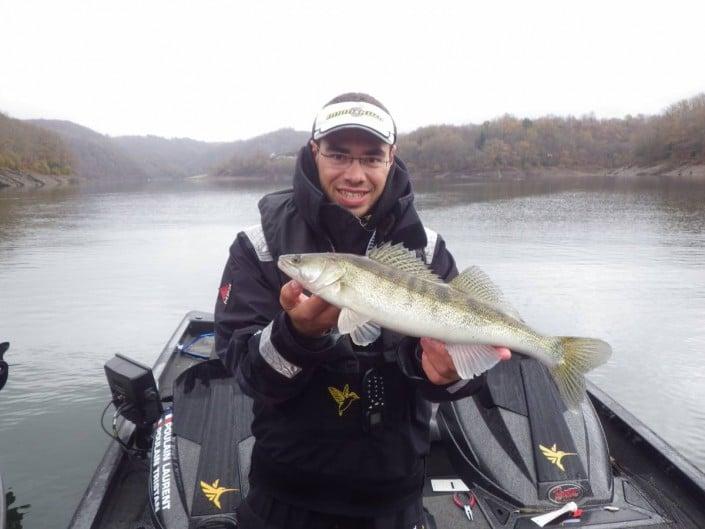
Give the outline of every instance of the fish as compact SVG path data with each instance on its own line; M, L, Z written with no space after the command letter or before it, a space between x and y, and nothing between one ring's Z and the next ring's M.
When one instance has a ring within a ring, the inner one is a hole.
M279 269L312 293L341 309L336 330L341 334L349 334L354 343L364 346L376 340L382 327L407 336L433 338L444 342L459 376L464 379L471 379L493 367L500 359L494 346L502 346L536 359L548 368L562 398L571 410L579 407L585 396L585 373L607 362L612 353L611 345L599 339L564 336L545 336L528 326L513 306L507 300L500 289L479 266L471 266L449 282L445 282L428 268L424 261L401 244L386 243L370 250L366 256L341 253L308 253L280 255L277 264Z

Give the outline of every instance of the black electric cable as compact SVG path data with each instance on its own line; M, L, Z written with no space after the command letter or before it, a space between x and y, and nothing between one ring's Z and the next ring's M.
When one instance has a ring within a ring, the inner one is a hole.
M111 400L104 408L100 417L100 424L102 429L109 437L117 442L125 452L129 454L142 455L148 453L148 450L130 447L119 437L117 425L117 418L120 412L127 405L122 404L116 408L116 411L113 417L112 428L113 426L113 433L111 433L105 428L104 422L105 414L110 406L115 404Z

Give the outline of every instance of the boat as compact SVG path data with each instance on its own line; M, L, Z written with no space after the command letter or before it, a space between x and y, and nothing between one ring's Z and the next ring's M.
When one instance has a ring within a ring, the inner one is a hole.
M7 513L7 507L6 503L4 486L2 476L0 473L0 529L6 529Z
M10 344L7 342L2 342L0 345L0 389L1 391L7 381L9 372L8 364L4 361L3 356L8 349ZM3 480L0 473L0 529L5 529L7 517L7 510Z
M588 397L575 412L565 408L543 365L518 353L488 372L486 388L472 397L434 407L432 440L423 495L428 520L425 528L529 529L537 526L536 517L550 512L555 517L546 527L600 527L705 528L705 475L645 425L597 387L588 382ZM236 529L235 510L248 490L249 455L254 441L250 431L251 403L213 354L213 314L189 311L150 368L119 355L105 363L115 407L113 437L75 512L68 529Z
M4 355L8 350L10 345L9 342L2 342L0 345L0 390L2 390L6 383L8 379L9 373L9 365L4 360Z

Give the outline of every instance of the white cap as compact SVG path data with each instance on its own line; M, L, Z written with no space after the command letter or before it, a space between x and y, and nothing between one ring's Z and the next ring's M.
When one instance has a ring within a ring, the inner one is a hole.
M371 133L387 144L394 145L396 138L396 127L390 114L383 109L370 103L358 101L350 101L331 104L323 107L316 117L313 127L313 139L317 140L324 137L332 132L343 129L357 128Z

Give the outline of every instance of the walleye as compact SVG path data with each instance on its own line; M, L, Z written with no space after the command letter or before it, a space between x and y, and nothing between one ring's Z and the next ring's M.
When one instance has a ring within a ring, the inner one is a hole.
M410 336L434 338L445 342L458 373L463 378L472 378L494 366L499 360L494 346L504 346L537 359L549 368L561 395L570 408L576 408L585 396L585 372L606 362L611 354L611 347L604 341L588 338L543 336L525 324L515 309L507 302L499 288L477 266L470 267L448 283L440 279L413 253L400 244L387 244L370 250L367 256L332 253L292 254L279 256L278 267L313 293L341 309L338 321L338 332L349 335L357 345L367 345L377 338L382 327Z

